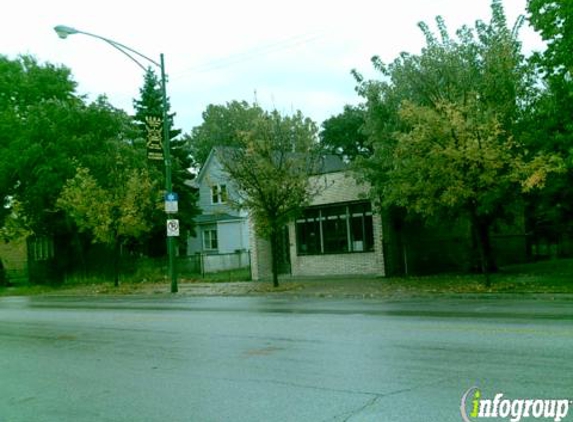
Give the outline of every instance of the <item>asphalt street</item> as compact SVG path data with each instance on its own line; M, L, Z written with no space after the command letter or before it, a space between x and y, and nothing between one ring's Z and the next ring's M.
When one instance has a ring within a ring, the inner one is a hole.
M207 421L230 422L257 421L336 422L379 421L438 422L461 421L460 406L464 392L477 385L484 396L492 397L499 392L510 398L573 399L573 303L572 299L532 298L425 298L405 300L343 300L252 297L146 297L110 298L0 298L0 422L135 421ZM563 420L573 420L573 408Z

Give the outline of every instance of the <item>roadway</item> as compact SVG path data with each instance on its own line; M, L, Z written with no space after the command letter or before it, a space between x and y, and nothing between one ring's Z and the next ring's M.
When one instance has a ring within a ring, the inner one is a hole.
M473 386L479 386L486 397L502 391L509 398L573 398L573 302L568 298L448 298L432 297L392 301L376 300L245 297L145 297L103 298L0 298L0 422L131 421L310 422L373 421L444 422L461 420L460 405L462 394Z

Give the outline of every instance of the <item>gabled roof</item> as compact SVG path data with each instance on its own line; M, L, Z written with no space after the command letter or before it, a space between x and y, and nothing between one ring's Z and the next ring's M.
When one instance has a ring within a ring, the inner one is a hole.
M212 148L205 162L201 168L196 178L195 179L195 186L199 186L207 171L207 170L212 163L215 158L214 157L217 151L220 147L215 147L213 148Z
M312 174L323 174L344 171L348 169L348 165L342 160L340 156L331 154L328 154L320 156L317 170Z
M344 171L348 169L348 165L344 162L340 156L332 154L324 154L319 156L315 163L310 163L314 168L309 174L316 175ZM196 183L199 184L207 170L216 156L221 160L229 160L231 163L235 158L234 154L238 149L233 147L223 146L219 146L212 148L206 161L196 179ZM292 154L302 154L300 153L289 153Z

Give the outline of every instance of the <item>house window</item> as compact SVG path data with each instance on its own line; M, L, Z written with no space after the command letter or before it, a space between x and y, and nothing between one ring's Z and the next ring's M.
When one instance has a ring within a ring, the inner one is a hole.
M339 207L331 207L321 210L322 219L321 220L323 236L323 249L324 253L332 253L347 252L349 251L348 230L348 225L347 206L341 206Z
M319 210L312 209L308 209L304 214L303 218L296 221L297 227L297 241L299 253L304 254L320 254L322 249L321 244L321 235L320 214Z
M218 230L214 229L203 230L203 242L204 250L217 250L218 248L218 244L217 231Z
M211 186L212 204L222 204L227 202L227 189L226 185L222 184L220 185Z
M374 249L373 240L373 228L371 207L371 203L364 203L362 204L355 204L349 208L349 213L351 250L356 252L367 251L371 251Z
M296 222L297 250L300 255L327 254L354 252L366 252L374 250L372 214L371 204L366 202L332 206L307 208Z

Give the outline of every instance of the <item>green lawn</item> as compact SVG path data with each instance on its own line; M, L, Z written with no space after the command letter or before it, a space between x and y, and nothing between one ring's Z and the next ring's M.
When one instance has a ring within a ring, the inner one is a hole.
M410 291L418 291L422 293L440 292L449 293L501 293L505 292L524 293L573 293L573 259L563 259L518 265L503 268L498 272L491 275L491 286L486 286L485 277L480 274L446 274L418 277L399 277L386 279L389 289L395 288Z
M303 293L305 289L323 290L327 296L330 288L335 292L344 292L346 288L354 293L359 293L361 288L383 294L392 294L396 293L406 295L430 294L505 293L566 293L573 294L573 259L562 259L519 265L503 268L497 273L491 275L491 286L486 286L484 276L479 274L443 274L430 276L381 278L376 280L357 277L353 280L344 281L324 280L307 283L288 282L282 283L283 287L294 286ZM56 294L75 295L88 295L111 294L117 295L139 293L144 294L166 292L167 278L162 277L145 279L133 278L122 280L120 286L116 288L111 281L103 278L71 279L59 287L19 285L7 288L0 286L0 296ZM208 274L204 276L180 274L179 284L234 282L249 280L249 273L245 270ZM259 288L252 291L264 292L268 290L262 288L271 283L256 283ZM268 292L276 291L269 286Z

